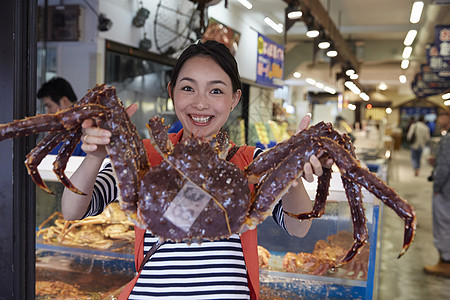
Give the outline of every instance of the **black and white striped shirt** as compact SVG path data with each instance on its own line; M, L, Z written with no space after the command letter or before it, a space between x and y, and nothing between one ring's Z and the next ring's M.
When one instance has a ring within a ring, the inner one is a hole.
M247 273L240 238L238 234L233 234L230 238L217 241L205 241L200 244L196 243L176 243L166 242L161 246L145 265L129 299L249 299L250 295L247 278ZM117 199L118 191L111 164L107 164L99 173L95 183L91 204L85 217L100 214L109 203ZM273 215L276 222L285 229L281 200L274 209ZM144 242L144 256L158 239L146 231ZM258 156L263 150L255 149L254 158Z

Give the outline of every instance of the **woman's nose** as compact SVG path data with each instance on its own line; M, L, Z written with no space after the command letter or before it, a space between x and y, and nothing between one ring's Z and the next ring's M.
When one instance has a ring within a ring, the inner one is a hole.
M209 105L207 101L204 97L200 97L196 99L193 104L194 107L200 110L209 108Z

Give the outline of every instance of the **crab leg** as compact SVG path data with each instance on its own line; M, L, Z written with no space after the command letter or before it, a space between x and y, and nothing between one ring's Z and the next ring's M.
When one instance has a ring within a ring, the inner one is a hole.
M119 189L121 193L120 203L122 208L130 212L131 218L136 219L136 214L140 178L148 170L149 166L145 149L142 141L139 137L137 131L125 111L122 105L119 107L112 108L102 117L97 119L97 123L99 127L111 131L110 143L107 147L107 151L112 163L115 174L117 178ZM95 95L101 103L106 105L109 100L111 103L115 96L115 89L109 89L104 92ZM123 144L134 145L124 149ZM134 127L134 130L129 129Z
M342 176L364 187L385 203L389 207L394 210L399 217L405 221L405 230L403 247L399 255L400 258L409 247L414 237L416 225L416 216L414 208L404 199L397 195L393 189L389 187L372 173L366 169L361 168L358 161L346 150L330 139L322 137L321 138L317 138L322 146L333 159L341 171Z
M62 133L52 133L44 137L39 143L36 147L27 154L27 158L25 162L28 172L34 182L43 190L50 194L54 194L48 187L42 179L39 173L37 168L45 156L57 145L65 138L65 134L61 132Z
M357 183L353 182L342 176L341 176L343 184L347 197L350 208L353 226L353 233L354 241L352 247L341 261L337 266L338 267L352 260L355 255L358 254L360 248L364 246L367 242L368 238L368 234L364 209L362 202L362 197L361 188Z
M304 143L293 150L285 157L282 160L277 167L267 172L267 176L264 177L260 183L256 186L255 191L252 195L251 205L247 225L251 228L260 223L272 212L274 206L288 190L295 180L299 178L302 175L304 162L309 161L310 156L318 151L320 148L312 143Z
M312 211L298 214L291 213L286 211L283 212L294 218L301 220L315 218L320 218L325 211L326 200L328 195L329 188L331 177L331 173L332 175L331 169L323 168L323 174L318 177L318 182L314 205Z
M61 183L70 190L75 193L82 195L86 195L86 194L77 189L71 182L68 178L64 172L68 161L75 148L79 142L82 134L81 130L77 129L78 130L72 131L64 134L64 138L67 139L67 142L63 144L58 154L58 158L54 161L53 166L53 170L56 175Z
M83 120L94 117L97 117L103 114L105 107L97 104L88 104L84 106L77 106L66 109L53 114L48 114L35 116L0 125L0 141L10 138L15 138L21 136L43 132L56 132L70 129L75 127L82 123Z

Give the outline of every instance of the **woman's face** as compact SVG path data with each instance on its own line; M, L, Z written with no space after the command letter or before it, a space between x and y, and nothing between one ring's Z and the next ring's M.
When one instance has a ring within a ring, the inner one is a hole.
M215 134L217 134L228 118L230 113L238 103L241 95L241 89L233 93L232 83L228 75L213 59L206 56L196 56L186 61L180 71L172 93L170 83L168 87L169 94L173 100L177 116L184 128L183 139L191 136L202 137L208 140Z

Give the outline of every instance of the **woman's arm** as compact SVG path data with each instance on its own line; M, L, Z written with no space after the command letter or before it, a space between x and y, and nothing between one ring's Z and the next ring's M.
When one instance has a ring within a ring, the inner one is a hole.
M78 168L70 178L73 185L87 195L80 195L73 192L66 188L63 193L61 202L63 216L67 220L77 220L82 218L86 213L91 201L95 182L101 166L107 154L105 146L110 143L111 132L95 126L95 123L91 118L83 122L82 126L83 134L81 139L83 143L81 148L87 154L85 158ZM133 115L137 108L137 104L131 104L126 110L129 116Z
M73 174L70 179L73 185L78 189L87 195L80 195L73 192L66 188L64 190L61 201L62 212L65 219L68 220L77 220L82 218L85 214L91 201L94 186L96 178L104 159L106 156L106 151L104 145L108 145L109 141L110 132L96 127L92 127L92 120L88 120L83 123L82 148L86 153L87 155L78 168Z

